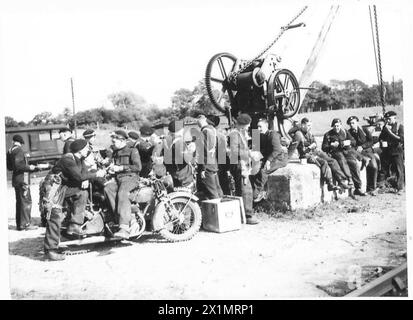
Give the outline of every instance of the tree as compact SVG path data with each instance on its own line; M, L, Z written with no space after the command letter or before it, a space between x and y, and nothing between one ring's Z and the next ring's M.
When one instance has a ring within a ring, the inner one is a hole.
M6 116L5 119L5 127L7 128L11 127L15 127L19 126L18 122L13 118L9 116Z
M145 99L141 96L131 91L121 91L116 93L115 93L108 96L108 98L116 109L121 109L138 108L142 109L146 108L147 104Z
M46 112L42 112L36 115L35 116L35 117L28 123L36 126L37 125L43 125L53 123L55 122L55 120L51 112L45 111Z

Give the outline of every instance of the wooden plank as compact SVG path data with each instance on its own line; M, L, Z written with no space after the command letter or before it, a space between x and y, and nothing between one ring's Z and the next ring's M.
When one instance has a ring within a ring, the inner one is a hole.
M388 272L382 276L365 285L359 289L351 292L344 297L376 297L381 296L393 289L393 279L397 277L402 278L406 280L407 278L407 263L405 263L400 266Z

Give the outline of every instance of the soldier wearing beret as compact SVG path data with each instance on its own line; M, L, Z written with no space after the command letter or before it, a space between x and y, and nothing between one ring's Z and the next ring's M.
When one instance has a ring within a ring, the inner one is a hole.
M261 160L261 167L257 174L250 176L251 183L253 188L254 202L260 202L266 195L264 188L268 179L268 175L278 169L286 166L288 162L288 151L286 147L282 145L281 136L276 130L269 130L269 124L267 119L262 118L258 120L257 127L260 133L259 138L260 143L259 146L259 150L263 157Z
M85 164L84 160L87 155L89 150L86 140L82 139L78 139L73 141L70 146L70 152L65 154L57 161L56 165L52 168L51 173L56 174L61 174L62 178L62 185L65 186L64 191L64 197L69 204L71 213L70 220L66 233L72 236L83 236L84 232L81 228L84 222L85 216L84 216L88 195L89 180L98 177L102 177L106 174L104 170L100 170L94 173L90 172ZM61 214L61 210L56 209L52 209L51 214L46 226L46 231L44 243L44 250L46 258L52 260L63 260L65 256L58 252L61 224L62 219Z
M297 143L297 148L300 158L306 158L308 163L316 164L320 168L322 180L327 184L329 191L335 191L336 187L333 182L333 178L338 182L338 186L342 189L348 189L346 176L341 169L337 161L329 156L324 152L317 149L317 143L311 131L312 123L309 118L303 118L301 121L301 125L295 130L294 139Z
M153 157L155 147L161 143L160 139L157 136L154 129L148 125L143 125L140 129L140 136L137 140L136 144L136 148L138 149L142 164L142 169L140 175L142 177L148 177L152 170L153 164L152 156Z
M129 238L131 224L132 224L131 206L129 198L129 193L137 184L139 174L142 168L140 157L137 149L127 144L128 134L122 130L117 130L111 134L112 142L112 146L111 147L113 151L111 156L112 166L110 166L110 170L113 174L115 179L114 179L105 186L104 191L106 196L109 201L112 211L119 219L119 231L115 233L115 237L120 237L125 239Z
M250 151L248 145L248 131L252 118L247 114L240 114L236 120L236 127L229 135L229 146L230 152L229 157L230 159L231 173L234 178L235 186L235 195L243 197L247 224L255 224L259 223L258 219L255 216L253 209L253 192L249 177L251 172L250 155Z
M162 149L159 153L163 158L166 170L172 176L174 187L183 187L195 190L195 182L194 169L192 165L194 150L189 149L184 140L184 129L182 120L175 120L170 122L168 126L169 134L164 140L162 145Z
M12 173L12 185L15 189L16 203L16 226L17 230L30 230L37 228L31 225L31 211L32 203L28 178L28 173L35 170L36 166L28 164L26 155L22 147L24 140L20 135L14 135L12 139L14 143L7 153L7 168L14 173Z
M396 118L397 114L393 111L387 111L384 116L386 124L383 128L379 137L379 141L381 142L382 152L381 156L382 166L382 171L381 176L389 175L390 167L391 165L395 171L397 182L397 189L399 193L404 189L404 151L403 147L404 141L404 126L397 121Z
M72 135L72 131L68 128L64 128L60 130L59 131L60 139L64 142L63 153L64 154L69 153L70 151L70 144L75 140Z
M359 120L357 116L352 116L348 118L347 123L350 127L348 131L352 136L356 143L354 147L356 151L369 158L370 160L366 168L367 172L367 186L366 191L373 195L376 195L377 183L378 171L380 158L373 150L374 141L371 132L367 128L363 128L358 125Z
M365 196L366 194L361 191L362 183L360 177L360 169L358 166L357 159L354 152L352 152L352 147L356 146L356 142L350 133L342 127L342 123L340 119L334 118L331 125L332 129L330 130L324 135L322 145L322 150L328 154L333 158L336 159L348 180L348 186L355 186L354 196L355 195Z

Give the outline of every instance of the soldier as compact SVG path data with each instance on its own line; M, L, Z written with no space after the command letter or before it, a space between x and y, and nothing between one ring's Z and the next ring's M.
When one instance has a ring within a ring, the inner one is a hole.
M16 205L16 227L18 231L38 229L36 227L31 225L31 211L32 203L28 176L30 172L35 170L36 166L32 165L28 165L26 156L22 148L24 141L20 135L14 135L12 139L14 143L7 153L7 168L14 173L12 173L12 185L15 189Z
M362 155L367 156L370 160L366 168L367 172L367 186L366 190L372 195L376 195L377 183L378 170L379 164L378 165L379 157L373 150L374 143L372 134L367 128L363 128L358 125L359 120L357 116L352 116L348 118L347 123L350 126L349 131L356 143L355 145L356 151L361 153Z
M230 159L231 173L234 178L235 186L235 194L243 198L246 216L246 224L255 224L259 223L258 219L255 216L253 209L253 193L249 177L251 169L250 160L250 151L248 147L248 142L247 138L248 134L248 129L252 119L248 114L240 114L236 120L236 127L229 135Z
M263 157L261 161L261 167L259 171L256 175L251 175L250 177L253 190L253 194L254 202L258 202L265 198L266 194L264 190L264 187L268 179L268 175L278 169L286 166L288 162L288 151L286 147L282 146L281 135L276 131L268 129L268 123L267 119L259 119L257 126L260 133L260 141L259 150Z
M69 153L70 151L70 144L75 140L72 135L72 131L68 128L63 128L59 130L60 139L64 142L63 153L64 154Z
M164 140L163 147L160 155L163 156L166 171L172 176L174 187L184 187L195 191L195 182L194 171L192 166L193 154L194 150L190 150L187 146L184 140L184 129L182 120L175 120L170 122L168 126L169 134Z
M65 186L64 193L64 198L69 202L71 209L70 223L67 229L66 234L78 237L85 235L80 225L83 225L85 217L84 214L88 196L89 179L98 177L102 177L106 174L104 170L100 170L94 173L89 172L84 162L85 158L89 152L89 148L86 141L81 138L72 142L70 146L70 152L63 155L52 169L50 173L62 175L62 185ZM44 242L44 251L46 259L55 260L63 260L65 256L59 253L58 247L59 243L62 217L61 216L61 210L57 209L52 209L49 219L46 226L46 230Z
M138 143L139 137L140 139L140 134L138 132L134 131L130 131L128 134L129 142L128 140L128 144L131 148L132 147L136 148Z
M139 152L142 164L142 170L140 176L145 178L149 176L149 175L152 170L153 162L152 158L154 153L155 146L159 144L160 140L155 133L155 130L151 127L147 125L143 125L140 129L141 136L137 141L136 146Z
M126 132L122 130L117 130L111 134L112 142L112 165L109 167L115 178L105 186L104 191L106 196L109 201L112 211L119 219L119 231L114 234L114 236L125 239L129 238L131 223L136 222L131 219L131 206L129 198L129 193L137 184L139 174L142 168L141 162L138 150L128 145L127 142L128 136Z
M228 136L227 128L225 124L221 123L221 118L218 116L212 115L208 118L212 123L216 130L217 136L217 149L218 171L218 177L220 186L222 191L224 195L231 195L231 184L230 167L230 163L228 155L228 144L227 140Z
M202 134L200 143L198 145L198 162L199 187L198 191L202 191L206 199L212 199L221 198L223 194L218 178L217 147L217 136L216 129L211 125L211 121L207 119L205 115L202 114L197 117L197 123L200 128Z
M357 159L351 149L356 143L354 139L348 131L342 128L342 123L340 119L334 118L331 125L332 129L327 132L323 137L322 150L331 155L332 158L336 159L348 180L348 186L355 186L354 195L365 196L366 194L361 191L362 183L360 177L360 169L358 166Z
M379 137L383 151L381 155L382 167L382 175L389 173L391 164L396 174L397 185L396 188L399 194L403 191L404 187L404 152L403 148L404 140L404 126L397 121L396 118L397 114L393 111L387 111L384 116L386 124L383 128Z
M348 189L346 182L346 175L342 171L337 161L329 156L324 152L320 150L317 150L317 144L311 131L312 123L308 118L303 118L301 121L301 125L295 132L294 139L297 143L297 148L300 158L306 158L307 162L319 166L321 173L321 177L327 185L330 192L338 189L333 182L333 176L341 189Z

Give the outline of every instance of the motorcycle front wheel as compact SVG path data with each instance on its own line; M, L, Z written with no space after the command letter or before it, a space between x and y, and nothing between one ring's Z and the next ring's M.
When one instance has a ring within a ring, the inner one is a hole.
M202 222L202 214L199 205L191 199L182 197L178 197L159 203L155 210L152 221L154 231L158 232L163 238L171 242L186 241L194 237L199 230Z

